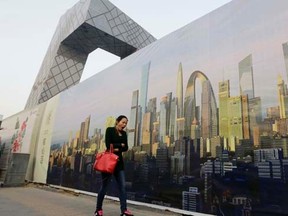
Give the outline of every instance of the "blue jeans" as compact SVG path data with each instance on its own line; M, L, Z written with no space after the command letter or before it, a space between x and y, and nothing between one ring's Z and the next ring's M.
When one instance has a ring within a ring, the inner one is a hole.
M122 214L127 208L127 203L126 199L127 199L126 195L125 180L125 175L124 170L119 170L121 171L116 171L112 174L102 173L102 185L98 194L97 199L97 204L96 208L97 210L102 209L103 201L105 196L110 182L113 175L114 175L116 181L118 186L119 192L120 207Z

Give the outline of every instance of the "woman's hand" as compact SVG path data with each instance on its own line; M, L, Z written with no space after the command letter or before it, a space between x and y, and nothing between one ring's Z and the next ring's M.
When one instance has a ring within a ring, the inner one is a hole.
M114 152L119 152L119 148L114 148Z

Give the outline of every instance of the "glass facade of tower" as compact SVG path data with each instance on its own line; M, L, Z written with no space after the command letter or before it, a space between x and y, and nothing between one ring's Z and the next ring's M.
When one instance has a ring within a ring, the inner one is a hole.
M128 139L128 143L129 147L132 147L138 143L137 135L139 131L138 129L139 125L138 123L139 107L138 103L139 97L139 90L135 90L137 91L133 91L132 98L132 102L131 106L130 117L128 123L128 132L129 134Z
M155 41L156 39L115 6L107 0L84 0L76 4L62 16L49 46L26 104L26 108L31 108L36 105L44 102L56 95L60 92L73 86L79 83L88 55L96 49L100 48L120 57L122 59L138 50Z
M253 74L252 59L252 55L248 55L248 56L241 61L240 61L238 66L239 68L239 75L240 93L242 95L248 95L248 98L254 98L254 81Z
M288 42L286 42L282 44L283 53L284 57L285 68L286 72L286 79L288 79Z
M229 109L228 104L228 100L230 96L230 89L229 80L221 82L219 82L219 94L218 92L219 98L219 135L227 138L229 135L229 118L228 111Z

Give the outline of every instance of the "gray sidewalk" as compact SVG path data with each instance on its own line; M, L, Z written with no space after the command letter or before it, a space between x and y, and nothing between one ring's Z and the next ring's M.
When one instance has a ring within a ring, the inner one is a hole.
M40 185L29 184L23 187L6 187L0 188L0 216L17 216L21 215L26 216L73 216L92 216L95 209L96 198L92 196L71 192ZM179 216L182 214L179 214L163 210L156 209L145 206L134 205L130 203L128 204L129 208L134 214L136 216L161 216L165 215L170 216ZM103 207L105 216L119 216L120 214L118 201L116 201L105 199Z

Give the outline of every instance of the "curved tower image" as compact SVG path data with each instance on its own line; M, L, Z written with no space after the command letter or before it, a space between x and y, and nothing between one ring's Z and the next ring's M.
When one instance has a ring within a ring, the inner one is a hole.
M218 121L217 108L215 96L210 82L205 74L199 71L193 72L188 81L185 95L184 104L185 131L184 133L186 137L191 137L191 126L195 118L198 122L196 110L196 92L195 88L196 78L200 79L202 88L201 105L201 137L204 139L213 137L218 135Z

